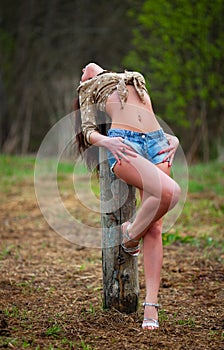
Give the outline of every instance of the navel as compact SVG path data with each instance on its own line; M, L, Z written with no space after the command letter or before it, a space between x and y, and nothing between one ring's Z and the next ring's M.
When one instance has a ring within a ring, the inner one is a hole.
M138 115L138 121L141 122L142 122L142 120L141 115Z

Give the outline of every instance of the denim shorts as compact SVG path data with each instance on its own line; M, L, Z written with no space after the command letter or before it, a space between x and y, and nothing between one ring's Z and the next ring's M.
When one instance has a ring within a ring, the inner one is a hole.
M137 132L129 130L121 129L108 129L108 137L121 137L124 139L124 143L129 146L133 148L137 153L147 159L154 164L162 163L164 158L168 152L162 153L163 154L158 154L160 151L168 147L169 143L164 133L163 128L152 132L145 133ZM112 153L108 150L108 160L111 172L114 174L113 169L116 163L117 162Z

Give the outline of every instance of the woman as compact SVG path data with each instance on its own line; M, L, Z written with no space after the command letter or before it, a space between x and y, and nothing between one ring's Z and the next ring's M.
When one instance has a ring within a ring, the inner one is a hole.
M122 246L125 252L136 257L139 253L139 240L143 238L144 267L146 284L146 294L144 306L144 312L143 329L152 330L159 327L158 318L158 295L163 256L162 239L162 217L177 204L180 194L180 189L176 182L169 176L174 155L179 143L176 137L164 134L154 114L150 98L146 88L144 78L140 73L134 72L115 73L106 71L96 63L89 63L84 69L78 90L82 124L81 129L84 142L87 148L91 145L105 147L108 151L108 158L111 170L117 177L139 189L141 197L141 205L133 222L126 222L122 224L123 241ZM107 113L111 119L111 128L106 136L99 132L96 121L96 109Z

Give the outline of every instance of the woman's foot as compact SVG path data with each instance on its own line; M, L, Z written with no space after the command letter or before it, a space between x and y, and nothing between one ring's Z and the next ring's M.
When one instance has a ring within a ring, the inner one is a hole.
M142 328L145 330L153 330L159 328L158 315L158 309L160 305L156 303L154 303L144 302L143 305L145 309L144 312L144 319L142 324Z
M126 222L121 226L122 228L123 240L121 244L121 245L125 252L132 256L138 256L140 252L140 248L139 241L131 238L128 230L131 225L131 223L130 222ZM137 242L137 246L136 244Z

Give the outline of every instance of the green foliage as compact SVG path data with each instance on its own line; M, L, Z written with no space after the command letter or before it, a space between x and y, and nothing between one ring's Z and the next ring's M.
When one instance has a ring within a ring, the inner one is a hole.
M168 2L165 0L159 0L155 2L149 1L145 1L138 16L139 27L134 30L134 43L136 51L127 56L126 61L129 64L136 67L142 66L147 74L151 72L151 80L155 86L159 98L165 99L169 113L167 115L171 120L173 119L178 122L183 122L178 116L195 95L203 99L207 98L217 85L217 82L221 83L221 78L215 66L217 60L221 59L224 46L221 13L223 12L223 2L219 1L211 2L207 0L197 2L186 0Z
M221 115L224 105L223 95L217 91L222 91L224 75L222 61L224 46L224 24L223 20L224 10L224 2L220 0L211 1L207 0L201 0L197 2L190 0L169 1L165 0L150 1L145 0L140 8L134 10L129 12L129 16L136 16L136 27L133 31L133 49L126 57L123 63L132 69L141 70L145 75L150 77L150 84L152 88L152 96L158 113L163 115L173 126L177 130L189 129L187 136L188 140L196 136L201 137L201 144L204 148L203 152L207 151L208 143L211 138L205 133L209 132L212 135L223 135L220 127ZM192 135L189 131L193 131Z

